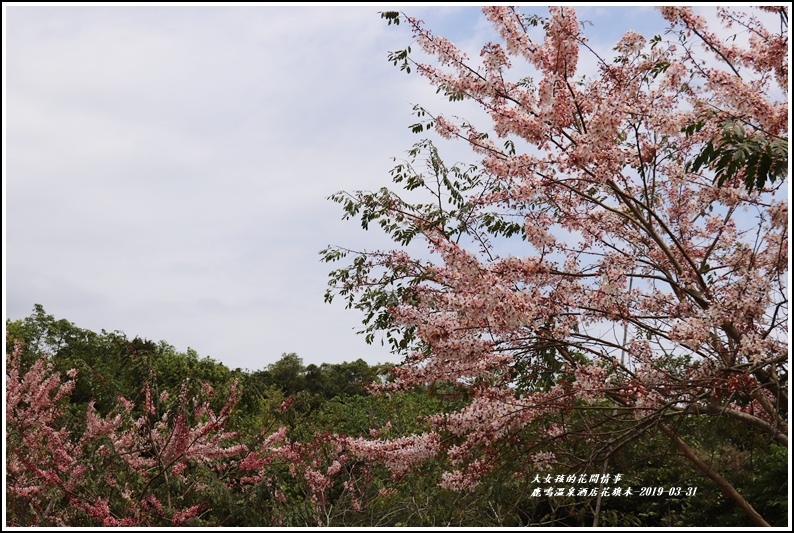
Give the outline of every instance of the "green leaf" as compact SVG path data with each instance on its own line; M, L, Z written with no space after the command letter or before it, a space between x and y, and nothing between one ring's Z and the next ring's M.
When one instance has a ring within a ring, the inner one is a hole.
M400 13L396 11L387 11L385 12L380 12L380 16L387 21L388 26L392 24L399 25L400 23Z

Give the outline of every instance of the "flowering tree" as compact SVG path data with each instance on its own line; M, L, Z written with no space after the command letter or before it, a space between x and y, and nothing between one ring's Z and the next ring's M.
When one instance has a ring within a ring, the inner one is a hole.
M288 440L285 427L270 432L266 427L250 446L242 443L238 435L226 429L238 397L235 385L219 412L210 407L213 391L206 383L198 396L189 396L184 386L180 394L156 393L156 379L143 385L143 401L140 407L123 397L118 398L119 407L107 416L101 416L90 401L79 429L69 429L66 414L69 398L75 387L77 370L69 370L66 382L40 354L26 371L21 364L22 343L17 343L6 359L7 526L148 526L219 525L236 521L257 525L283 523L289 519L297 525L324 525L333 507L358 506L356 483L366 479L341 467L346 460L338 437L325 433L307 444ZM342 494L331 503L329 493L340 485Z
M715 9L718 31L689 7L660 8L675 39L647 38L630 31L614 46L615 58L602 58L588 43L574 9L550 7L548 18L527 16L507 6L482 9L503 41L484 45L477 63L449 41L428 31L419 21L391 11L382 15L391 23L409 22L418 45L432 60L414 61L410 49L392 53L390 59L409 72L413 68L452 99L475 101L492 119L487 129L417 107L416 132L432 129L443 138L464 140L479 160L476 166L446 166L432 142L420 141L392 174L405 191L338 193L331 198L343 205L346 217L360 217L364 229L375 221L402 247L422 239L432 258L402 250L366 252L330 247L323 252L326 262L354 255L353 263L332 272L327 300L343 295L349 306L363 310L368 341L380 330L405 357L391 390L445 383L464 391L469 401L458 410L430 417L431 431L396 441L357 439L349 444L358 456L381 461L398 474L431 457L446 457L454 467L441 478L444 487L470 488L507 453L539 469L556 460L555 448L574 438L593 447L588 461L600 464L629 441L649 432L661 432L698 471L712 480L760 526L767 523L714 466L706 463L678 428L692 418L721 417L776 445L787 445L788 366L787 321L788 207L780 185L757 177L781 172L713 155L731 151L723 142L726 123L775 153L768 159L779 162L781 142L787 147L788 18L784 7L764 7L762 16L780 21L773 28L752 14L725 8ZM594 74L582 73L580 55L598 68ZM727 30L741 34L731 45L722 36ZM415 168L424 156L426 168Z
M72 525L95 523L108 526L157 525L179 525L207 510L208 476L226 477L230 467L229 460L246 452L246 446L227 443L235 435L223 430L236 399L234 390L220 413L211 411L207 397L212 392L206 388L203 399L170 398L167 390L153 398L151 382L144 385L145 401L140 417L133 414L134 403L119 396L120 410L104 418L97 413L93 402L88 404L82 435L72 435L64 424L65 402L74 388L74 379L64 382L42 356L24 374L20 367L21 344L7 358L6 400L8 493L10 502L9 520L12 525ZM72 369L67 376L75 379L77 371Z

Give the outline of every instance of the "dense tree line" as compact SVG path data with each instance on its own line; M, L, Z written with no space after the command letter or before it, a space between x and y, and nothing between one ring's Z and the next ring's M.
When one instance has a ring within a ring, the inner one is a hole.
M233 369L193 351L179 352L167 343L128 338L119 331L94 333L47 314L39 305L28 318L7 322L7 474L6 505L7 525L220 525L447 526L591 525L597 513L600 525L656 526L669 525L747 525L749 520L701 476L687 467L665 439L649 437L630 442L611 458L607 472L624 476L623 487L698 488L694 496L682 494L657 496L533 495L534 490L547 488L544 477L602 474L603 465L592 463L592 441L569 439L559 442L558 462L547 470L527 469L526 454L518 437L511 452L474 487L456 491L438 485L450 464L443 456L412 466L397 475L386 465L356 457L345 438L396 441L429 429L425 417L440 411L452 412L471 401L464 388L450 384L415 388L402 394L373 394L368 386L392 380L390 365L370 365L362 360L337 364L305 365L297 354L287 354L258 372ZM724 418L711 423L678 428L690 438L700 440L712 460L727 468L734 483L772 523L785 524L787 508L786 449L773 446L772 453L756 454L758 437ZM583 426L601 421L581 417L577 423ZM173 464L163 468L155 462L170 460Z

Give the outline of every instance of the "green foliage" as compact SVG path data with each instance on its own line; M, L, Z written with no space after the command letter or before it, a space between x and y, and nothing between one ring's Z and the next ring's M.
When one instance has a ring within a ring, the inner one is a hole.
M267 372L272 383L279 386L285 395L291 395L305 389L305 369L302 359L295 353L283 354L279 360L267 367Z
M409 159L397 163L390 172L393 182L400 185L406 192L421 197L421 201L410 201L384 187L377 191L338 192L328 198L341 205L344 212L343 219L359 218L361 227L366 230L375 222L394 242L404 247L431 232L439 232L454 243L469 240L484 246L489 237L508 237L523 233L521 224L495 212L478 213L474 205L466 199L466 193L480 186L487 177L476 165L446 165L434 144L428 140L421 140L408 151ZM331 303L336 295L343 297L348 308L356 308L364 313L362 333L368 343L374 342L377 333L383 333L393 351L404 353L416 348L413 328L398 327L392 319L389 308L414 302L416 287L433 278L426 265L416 261L390 265L388 271L373 267L371 254L330 246L320 252L322 262L337 262L354 255L350 265L331 271L324 301ZM358 294L353 286L370 285ZM424 116L424 110L418 107L414 109L419 116ZM418 167L419 163L424 163L424 172Z
M80 328L65 319L56 319L37 304L29 318L7 322L7 353L12 347L12 343L20 340L23 344L22 365L29 365L35 357L44 352L62 375L72 368L77 370L76 385L68 408L72 416L71 429L79 429L88 402L94 400L97 411L104 416L116 407L119 395L135 402L139 410L143 394L142 386L150 379L154 377L155 395L167 390L171 395L178 394L184 386L194 397L198 395L202 383L206 382L220 394L212 407L219 408L220 397L226 396L234 377L228 368L208 357L202 358L191 348L184 353L177 352L174 347L162 341L158 343L136 337L130 340L121 332L95 332Z
M394 24L399 25L400 23L400 13L396 11L387 11L385 12L380 12L380 17L386 20L388 25Z
M624 474L624 487L698 487L696 496L610 497L601 500L597 518L601 526L667 527L723 525L741 527L751 525L744 513L679 456L667 438L655 430L653 421L636 420L606 404L589 409L558 413L554 419L540 418L507 443L512 447L472 490L457 492L439 487L440 474L454 466L436 458L396 478L384 467L352 461L345 466L352 492L339 482L329 488L321 522L329 526L514 527L535 525L581 527L593 525L596 497L532 496L534 475L547 472L529 467L531 454L552 450L557 458L548 473L600 473L607 456L607 472ZM158 390L151 395L162 412L180 409L178 398L206 397L199 382L211 381L219 399L226 397L230 382L239 379L241 393L230 423L238 442L251 446L280 426L287 426L290 440L307 445L306 452L326 466L334 457L331 434L370 438L393 439L427 431L426 416L460 409L471 400L464 388L448 382L395 394L371 394L367 386L388 379L389 365L370 365L361 359L338 364L305 365L296 353L288 353L262 370L251 372L234 371L191 350L181 354L166 343L127 338L119 332L97 334L46 314L40 305L29 318L6 323L9 343L22 338L30 365L36 349L46 349L60 373L77 367L78 382L65 415L73 432L80 432L87 402L94 397L111 412L119 394L141 402L141 384L155 373ZM772 444L767 453L757 453L765 437L720 416L675 419L677 431L703 454L776 527L787 524L788 461L786 448ZM228 473L196 468L196 481L205 484L202 499L206 511L186 525L258 526L276 523L301 527L318 524L317 507L301 476L295 476L285 464L271 464L269 481L245 487L226 486ZM552 354L540 349L528 355L534 361L516 359L515 386L543 390L567 376ZM536 448L537 434L552 423L564 427L568 435L549 450ZM600 448L578 436L594 429L628 437ZM151 489L168 492L171 479L157 479ZM673 373L686 362L670 360L668 370ZM174 393L160 406L159 392L166 390ZM135 484L135 479L117 479L120 484ZM104 490L99 476L93 490ZM276 488L286 499L273 499Z
M785 180L788 175L788 140L784 138L777 138L771 141L759 134L748 133L741 122L729 120L725 122L719 134L707 142L699 154L685 166L688 171L698 172L702 168L711 168L715 173L715 180L720 187L735 177L742 176L747 190L763 189L767 182L772 183L778 179ZM705 126L705 121L699 121L686 127L683 131L689 136L701 130Z

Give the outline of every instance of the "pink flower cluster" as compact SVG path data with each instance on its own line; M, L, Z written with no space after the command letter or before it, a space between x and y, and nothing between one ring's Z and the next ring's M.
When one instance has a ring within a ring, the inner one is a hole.
M759 390L752 409L736 417L781 439L780 406L768 398L784 398L788 389L776 376L786 373L787 333L787 206L769 190L751 194L738 182L716 187L712 169L691 172L688 165L729 119L768 139L787 138L787 35L736 8L719 8L716 12L724 25L739 25L749 37L734 43L724 40L694 8L677 6L660 8L680 39L652 42L630 30L616 44L617 61L591 54L597 73L574 81L586 41L572 8L552 7L546 24L537 24L514 8L493 5L482 10L504 42L482 47L483 69L477 70L455 46L411 21L418 43L436 62L418 65L418 72L439 88L468 96L492 118L486 129L436 118L436 131L445 138L462 140L482 162L483 174L477 187L462 191L466 230L461 237L416 214L409 224L422 230L433 261L410 261L403 250L368 255L373 267L412 264L412 297L388 309L394 325L413 329L418 348L395 371L397 388L444 383L466 388L471 401L458 411L429 417L434 431L454 437L446 447L452 464L465 465L486 457L494 443L508 439L546 414L576 409L584 403L611 401L643 418L674 409L706 409L706 394L723 386L731 368L753 368L744 374ZM416 441L356 441L352 445L359 455L387 463L397 472L410 468L419 456L434 456L446 446L417 447L428 435ZM485 225L496 216L522 226L521 241L508 242ZM532 389L532 378L549 373L539 355L550 354L558 364L553 385ZM443 478L448 486L465 487L470 479L462 467ZM350 290L367 290L378 282L369 278ZM719 408L740 411L727 401ZM683 132L700 121L697 131ZM531 383L519 392L516 383Z

